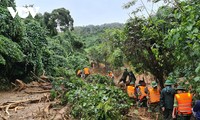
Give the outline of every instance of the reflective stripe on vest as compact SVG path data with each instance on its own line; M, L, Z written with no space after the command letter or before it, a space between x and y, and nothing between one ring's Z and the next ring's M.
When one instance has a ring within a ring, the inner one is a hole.
M179 93L181 94L176 94L175 96L178 103L178 114L186 114L184 115L192 114L192 95L189 93Z
M146 96L148 95L145 93L145 86L139 86L139 88L140 92L139 90L140 94L139 99L141 100L142 99Z
M149 98L150 102L149 100L150 103L155 103L160 101L160 92L158 88L157 89L149 88L148 87L149 93Z
M131 86L127 86L127 92L129 97L131 97L136 98L135 91L135 87Z
M89 72L89 68L84 68L84 74L91 74Z

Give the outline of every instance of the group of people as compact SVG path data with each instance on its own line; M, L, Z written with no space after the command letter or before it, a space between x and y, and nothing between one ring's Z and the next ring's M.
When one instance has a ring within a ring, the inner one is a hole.
M162 89L160 88L156 82L157 81L152 81L150 86L147 86L145 81L144 80L139 80L139 82L136 86L136 78L132 71L128 71L127 69L124 69L124 72L121 78L118 83L123 82L125 86L127 94L136 106L139 107L139 112L142 116L146 115L147 110L149 119L154 118L157 120L159 119L160 112L161 113L163 114L163 120L170 120L174 119L181 120L190 120L192 114L195 116L196 120L200 120L200 100L197 100L194 106L192 108L193 94L189 93L184 87L180 86L175 86L173 82L170 80L166 80L164 84L166 86ZM77 76L84 78L86 78L90 73L90 68L86 67L82 69L84 70L78 70L77 72ZM112 71L108 71L108 72L107 76L112 79L114 80L114 75ZM156 112L155 116L156 115L155 117L151 116L155 114L151 114ZM129 78L128 83L127 82L127 77Z
M151 119L153 114L151 114L152 112L156 113L154 118L157 120L159 119L159 114L162 113L163 115L163 120L170 120L174 119L181 120L190 120L193 112L194 117L195 115L196 120L200 120L200 100L198 100L194 106L193 108L192 105L192 101L193 95L187 91L184 87L180 86L174 87L174 83L170 80L166 80L164 84L165 86L161 91L161 89L155 81L152 81L150 86L147 86L144 80L140 80L138 84L136 86L134 81L131 81L129 85L126 86L127 93L131 100L133 100L139 108L139 112L141 115L145 115L147 110L148 110L148 115L149 119Z
M76 75L81 78L85 79L89 74L90 76L90 72L91 73L89 68L87 67L85 67L82 69L77 70L77 71Z
M128 76L129 80L129 83L137 81L136 80L136 78L133 72L132 71L128 71L127 68L125 68L121 78L118 83L118 85L121 81L122 83L123 81L124 85L127 85L126 81Z

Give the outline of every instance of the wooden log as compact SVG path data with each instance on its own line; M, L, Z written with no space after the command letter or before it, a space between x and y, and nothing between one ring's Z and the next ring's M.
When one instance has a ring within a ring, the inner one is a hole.
M44 90L42 91L24 91L25 93L32 94L45 93L50 92L50 90Z

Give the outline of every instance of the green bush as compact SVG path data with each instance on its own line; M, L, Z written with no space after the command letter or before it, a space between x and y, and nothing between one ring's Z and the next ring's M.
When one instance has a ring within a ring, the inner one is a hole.
M93 74L89 76L86 78L86 80L87 82L95 84L101 84L110 85L114 85L112 80L107 77L108 76L103 76L99 74Z
M63 94L61 100L64 104L70 104L72 108L71 113L72 116L76 119L84 119L91 120L95 119L102 120L109 119L107 120L116 119L114 120L122 119L123 115L127 114L128 110L131 105L130 99L128 97L126 93L125 93L120 89L115 86L110 86L109 82L107 83L108 79L107 77L99 75L92 75L87 77L86 82L81 79L74 77L69 78L71 79L55 81L53 83L52 97L56 97L56 95L61 93ZM63 84L66 90L67 91L63 92L60 86L62 86ZM90 80L93 79L92 81L88 82L88 80ZM60 91L60 93L57 92Z

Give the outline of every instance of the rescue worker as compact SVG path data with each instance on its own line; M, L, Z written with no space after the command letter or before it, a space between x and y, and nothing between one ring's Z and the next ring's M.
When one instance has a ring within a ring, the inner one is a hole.
M146 85L144 81L142 80L139 81L140 85L139 83L140 86L138 88L139 92L138 90L139 93L138 94L139 103L138 101L139 107L139 114L140 112L143 117L146 113L147 103L147 94L145 92Z
M158 120L158 119L160 108L159 104L160 100L160 89L158 87L156 82L154 81L152 81L151 86L150 88L149 86L146 90L147 96L148 112L149 119L151 119L151 113L154 112L156 113L156 120Z
M90 69L87 67L86 67L83 69L85 77L83 78L86 78L90 73Z
M82 73L82 70L79 69L77 72L77 76L80 77L81 77Z
M139 84L143 86L146 86L146 82L145 84L144 78L141 80L139 80Z
M139 86L142 86L139 84L137 84L135 88L136 94L137 103L137 107L139 107Z
M114 78L114 75L112 71L108 71L108 77L112 79Z
M108 71L108 75L107 76L112 80L111 85L115 85L114 80L114 75L112 71Z
M132 82L134 82L135 84L136 78L133 72L131 70L129 73L129 80L130 84Z
M195 104L193 108L194 118L195 116L196 120L200 120L200 100L196 100Z
M125 85L126 87L126 80L129 73L128 74L127 68L125 68L122 76L118 83L119 84L122 80Z
M174 100L175 90L176 89L172 88L173 82L170 80L166 80L165 83L165 88L162 89L160 97L160 105L162 109L163 113L164 120L171 120L172 118L173 106Z
M179 120L190 120L192 113L192 94L189 93L184 90L186 89L181 86L178 86L176 90L178 92L175 95L174 101L174 105L172 117L175 118L177 118Z
M135 84L136 83L132 82L127 86L127 93L130 98L131 99L132 99L134 104L135 104L137 100L136 93Z

